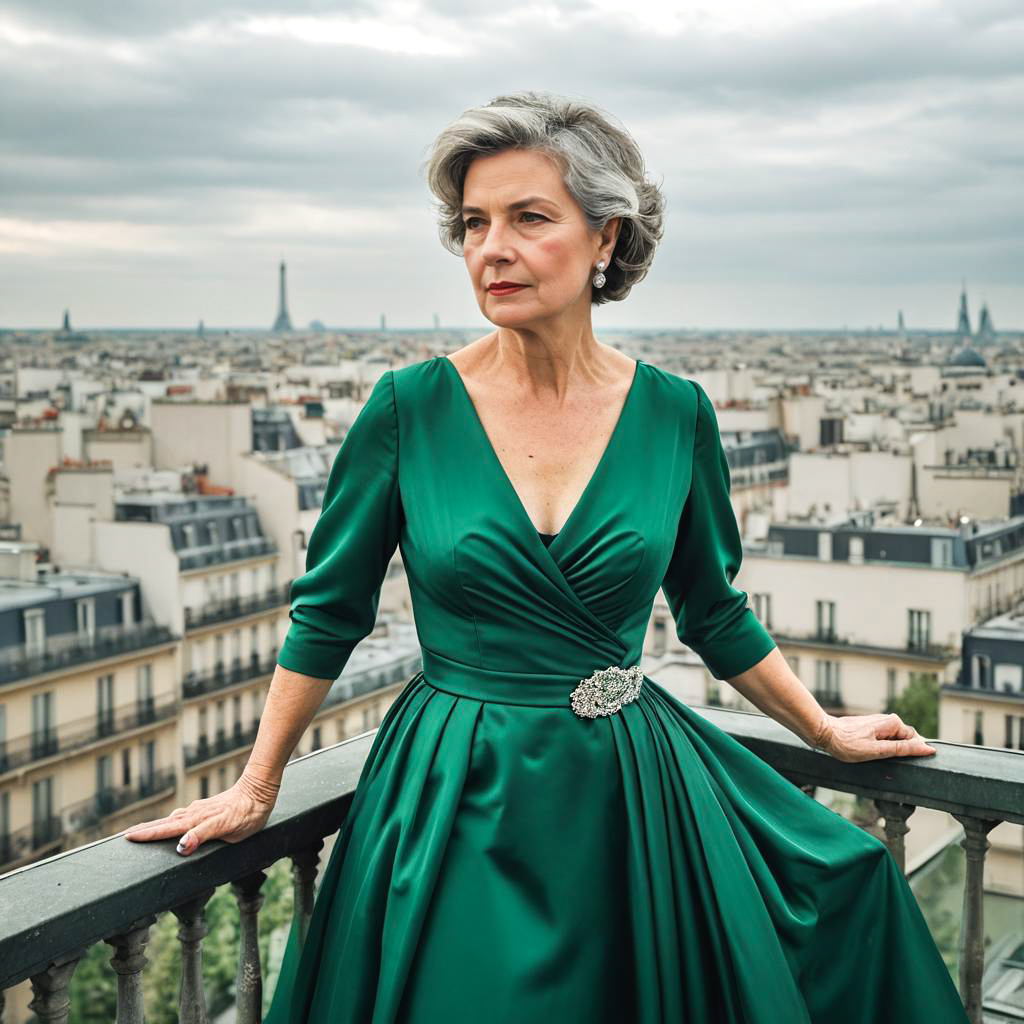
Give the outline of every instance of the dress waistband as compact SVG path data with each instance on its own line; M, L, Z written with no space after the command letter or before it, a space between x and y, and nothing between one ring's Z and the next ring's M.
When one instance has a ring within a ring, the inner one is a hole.
M537 707L560 707L572 711L572 693L583 681L580 676L566 673L505 673L456 662L436 652L421 647L422 677L432 688L455 695L482 701Z

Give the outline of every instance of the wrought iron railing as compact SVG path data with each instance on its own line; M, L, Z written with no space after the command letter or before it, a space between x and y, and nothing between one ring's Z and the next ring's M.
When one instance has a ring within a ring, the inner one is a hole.
M229 597L210 601L197 608L185 608L185 630L195 629L271 609L288 603L290 585L272 587L262 592L250 595Z
M168 627L152 623L114 627L102 630L91 636L56 636L49 639L50 647L38 653L25 645L6 650L0 657L0 685L20 681L43 674L77 667L92 662L171 642L177 638Z
M256 1024L260 1020L263 978L256 939L261 890L268 866L285 857L291 858L300 938L307 933L321 848L347 814L362 766L376 733L371 731L292 761L286 769L278 801L264 829L240 843L211 840L186 859L175 853L174 842L130 843L118 835L0 876L0 992L29 977L34 995L31 1006L42 1021L67 1021L70 980L76 965L92 944L103 941L113 946L118 995L117 1022L142 1020L143 951L157 914L169 909L181 922L180 1020L206 1020L200 964L205 905L217 887L230 882L239 907L240 933L236 988L238 1024ZM849 765L808 747L765 715L705 706L694 708L801 787L822 786L871 798L884 816L885 843L901 869L905 869L904 839L914 810L920 806L946 811L963 825L966 874L961 924L960 991L971 1024L982 1024L982 878L989 831L1002 820L1024 824L1024 758L1017 753L932 740L940 755L931 759L888 759Z
M272 649L269 655L262 660L257 656L247 659L238 659L228 664L220 663L206 672L190 672L185 675L182 686L182 695L185 700L206 695L252 679L270 675L274 672L276 665L276 649Z
M0 743L0 776L7 772L58 754L68 754L110 737L118 737L131 730L149 725L162 723L175 716L179 710L180 702L175 694L169 693L113 708L105 712L70 721Z

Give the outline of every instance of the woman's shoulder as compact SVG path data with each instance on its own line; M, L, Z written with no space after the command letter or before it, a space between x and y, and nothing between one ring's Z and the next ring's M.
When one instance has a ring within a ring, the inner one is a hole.
M651 393L676 412L687 417L692 421L697 412L698 406L708 402L706 394L697 381L652 363L642 361L651 385Z

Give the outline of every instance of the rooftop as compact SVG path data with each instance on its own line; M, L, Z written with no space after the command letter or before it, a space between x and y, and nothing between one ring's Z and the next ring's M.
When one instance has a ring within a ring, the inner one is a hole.
M92 570L86 572L51 572L35 581L27 581L11 579L0 579L0 611L12 609L33 607L50 601L91 596L103 593L120 592L136 584L137 580L133 577L112 573L105 573Z

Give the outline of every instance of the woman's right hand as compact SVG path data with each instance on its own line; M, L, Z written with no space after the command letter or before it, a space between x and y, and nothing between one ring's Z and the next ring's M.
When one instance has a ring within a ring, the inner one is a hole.
M175 837L180 840L176 851L187 856L205 841L216 838L232 843L239 842L262 829L269 817L277 799L280 784L249 777L243 773L236 783L226 790L211 797L195 800L187 806L177 808L166 817L136 824L123 831L124 837L132 841L148 841Z

